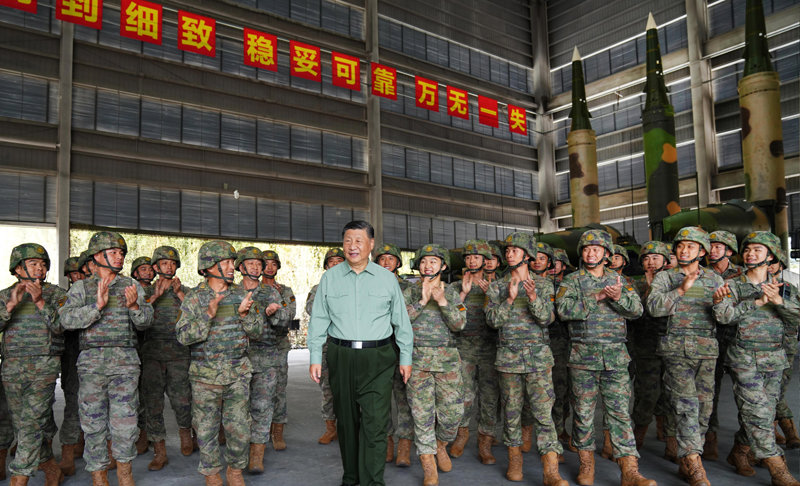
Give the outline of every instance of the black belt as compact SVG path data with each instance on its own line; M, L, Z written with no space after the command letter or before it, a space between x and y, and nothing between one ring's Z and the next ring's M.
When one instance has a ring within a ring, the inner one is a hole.
M353 349L357 349L376 348L391 343L391 336L384 339L375 341L358 341L344 340L328 336L328 340L331 342L339 346L347 347Z

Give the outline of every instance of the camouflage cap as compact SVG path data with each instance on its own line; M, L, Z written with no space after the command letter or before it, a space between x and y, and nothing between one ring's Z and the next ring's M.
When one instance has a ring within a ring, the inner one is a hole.
M781 254L779 258L780 262L784 269L788 269L789 267L789 260L787 251L781 249Z
M79 257L70 257L65 260L64 265L64 276L68 276L72 272L82 272L81 268L79 265Z
M240 266L245 260L252 259L260 260L263 264L263 254L261 250L256 247L248 246L249 247L244 247L238 250L234 264L236 270L238 270Z
M678 231L678 232L673 239L673 252L679 241L693 241L698 243L705 249L706 253L710 253L710 242L708 233L700 227L688 226L690 227L685 227Z
M345 260L345 255L342 248L330 248L326 253L323 260L323 269L325 269L327 265L330 258L339 257Z
M197 268L199 274L203 275L203 271L213 266L222 260L231 259L235 260L237 256L235 248L229 242L218 240L214 240L203 244L198 252L198 264Z
M580 237L577 249L579 255L580 255L584 247L593 245L600 246L609 252L610 256L614 254L614 244L611 236L607 231L596 229L592 229L584 232Z
M375 251L376 253L374 260L376 264L380 257L387 254L391 255L397 258L401 265L402 263L402 258L400 250L396 245L389 243L384 243L378 246L377 246Z
M10 258L9 269L11 275L15 275L15 268L26 259L43 259L48 270L50 267L50 261L48 253L43 246L36 243L24 243L13 248Z
M170 260L176 262L176 267L180 269L181 263L179 253L175 247L169 246L160 246L154 250L151 260L152 260L153 264L157 263L160 260Z
M627 265L630 263L630 258L626 249L626 248L621 245L617 244L614 244L614 250L613 254L615 255L619 254L619 255L623 256L624 259Z
M495 241L491 241L487 244L489 244L491 255L497 258L502 264L503 258L503 249L502 245Z
M418 269L422 258L426 256L434 256L442 259L442 265L443 269L449 262L449 251L441 245L430 243L423 246L417 250L414 260L416 269Z
M558 248L553 248L554 257L555 261L560 261L567 267L572 266L567 253L564 249Z
M280 261L278 253L272 250L267 250L262 253L262 257L265 263L270 260L274 260L277 264L278 269L282 268L281 267L281 261Z
M742 253L748 244L760 244L765 246L773 255L778 262L781 258L781 253L782 251L780 238L768 231L756 231L748 234L742 242L741 247Z
M88 245L88 250L90 255L94 255L102 251L114 248L118 248L122 250L124 254L127 254L127 246L123 237L118 232L104 231L93 234Z
M526 233L520 232L516 232L508 235L504 240L504 245L506 248L511 247L516 247L522 249L530 258L535 258L538 251L535 237Z
M78 258L78 266L82 269L92 258L93 254L90 253L89 250L84 250L80 255Z
M472 239L466 241L463 248L463 256L472 255L480 255L487 259L492 258L492 254L491 249L488 243L483 240Z
M639 257L641 261L645 255L652 254L658 254L663 256L668 263L669 260L670 250L668 249L666 244L660 241L647 241L641 247Z
M131 275L133 275L137 269L141 266L146 265L152 265L152 261L150 257L146 256L142 256L133 260L130 271Z
M738 250L737 240L735 235L727 231L718 230L710 233L709 235L709 239L712 244L716 242L725 244L728 248L732 250L733 254L737 254Z
M543 253L547 255L552 262L556 258L552 246L544 242L540 241L536 243L537 253Z

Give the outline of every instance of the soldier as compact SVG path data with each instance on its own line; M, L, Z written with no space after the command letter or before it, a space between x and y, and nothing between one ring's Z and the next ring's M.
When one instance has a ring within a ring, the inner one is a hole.
M554 320L552 301L553 284L529 271L528 260L536 258L537 250L535 238L524 233L517 232L506 236L505 256L509 272L502 278L491 283L487 293L489 297L486 307L487 322L499 330L495 365L499 376L501 397L505 417L503 439L508 449L508 468L505 476L511 481L523 481L523 460L520 448L523 441L521 425L524 402L530 401L531 415L537 438L536 442L543 466L543 485L548 486L566 486L568 482L561 478L558 469L558 457L563 451L558 439L552 416L554 397L552 378L553 357L549 345L548 325Z
M80 428L80 421L78 409L78 388L77 361L79 353L79 331L63 331L65 349L61 358L61 370L60 381L65 403L63 419L59 434L59 438L62 445L61 461L59 465L65 477L75 475L74 459L78 456L79 449L82 450L83 434ZM76 282L86 278L79 264L79 257L69 257L64 263L64 275L70 280L70 286Z
M150 297L153 291L152 285L152 281L155 276L151 263L151 259L148 255L135 258L131 265L130 274L142 287L145 293L146 299L151 302ZM142 380L143 373L139 379L139 397L140 395L139 407L137 411L137 425L139 429L139 435L136 441L137 454L143 454L149 450L148 428L146 424L146 416L144 392L144 386ZM143 362L141 352L145 336L144 332L137 332L139 357Z
M588 230L581 235L577 248L583 268L565 277L556 295L556 308L561 319L568 322L572 346L569 365L574 416L572 442L579 449L580 471L577 477L578 485L592 485L594 480L594 412L598 397L602 398L614 456L621 467L621 486L655 486L656 482L645 478L638 472L638 456L628 411L631 393L628 366L630 359L626 346L626 319L638 319L642 313L642 305L633 288L624 284L621 276L605 267L614 252L611 236L603 230Z
M713 406L711 416L709 420L709 427L705 437L704 449L702 457L707 460L718 460L718 441L717 434L719 426L718 413L718 406L724 369L724 364L728 343L734 338L735 326L725 326L717 330L717 338L719 345L719 355L716 362ZM726 231L716 231L709 234L709 239L711 243L710 251L708 256L709 268L725 280L742 275L743 269L730 261L731 257L737 253L738 249L736 236Z
M133 260L130 271L133 278L139 282L144 289L148 289L151 285L152 282L155 277L155 273L152 264L152 259L148 256L142 256Z
M397 415L395 424L389 423L388 428L386 462L391 462L394 457L393 448L394 444L393 435L397 434L398 440L396 466L403 467L410 467L410 448L413 437L413 421L408 403L406 386L399 367L395 367L393 378L393 399ZM409 284L397 274L402 266L402 256L398 247L389 243L385 243L376 247L374 262L396 275L401 291L405 289ZM394 341L392 342L399 357L399 349ZM323 358L323 368L326 362Z
M552 415L559 441L574 453L578 451L571 443L571 438L566 429L565 424L570 412L569 399L569 377L567 364L569 359L569 333L566 323L559 320L557 316L549 328L550 347L554 361L552 372L553 386L555 397ZM553 295L556 294L565 274L566 269L571 266L566 252L558 247L553 249L554 259L553 267L548 273L553 282Z
M0 331L2 335L2 380L17 442L16 454L9 467L12 475L11 486L25 486L37 467L45 472L46 485L58 485L63 479L63 473L53 458L52 449L48 446L45 429L52 416L52 404L55 399L55 384L60 368L60 357L63 351L63 330L59 322L57 310L64 302L66 293L60 287L44 282L50 266L50 259L43 246L33 243L25 243L12 249L9 267L10 272L18 282L0 292Z
M190 355L187 347L178 342L175 329L180 313L180 307L189 289L182 284L176 273L181 264L179 253L173 246L160 246L153 251L151 270L159 276L152 286L150 300L154 310L153 324L145 333L141 354L143 375L148 378L141 381L146 420L147 435L153 443L154 457L147 469L154 471L162 469L168 462L165 445L166 431L164 420L164 393L168 396L179 428L180 448L184 456L190 456L194 449L191 426L191 390L189 382ZM139 267L140 276L144 267Z
M715 290L723 285L723 279L714 272L701 267L699 263L710 250L710 241L707 233L699 227L686 227L679 230L673 241L673 251L678 261L678 267L658 273L651 283L650 293L646 301L647 311L652 317L668 317L666 334L660 338L657 352L663 359L664 372L663 383L675 419L679 473L687 477L691 486L709 485L700 456L713 404L714 388L714 370L718 353L718 343L715 337L715 324L711 310L713 305L712 296Z
M276 276L281 267L279 256L275 251L268 250L263 252L263 256L265 264L262 278L262 282L276 289L282 295L281 305L284 310L284 321L273 327L276 342L275 347L279 364L277 385L275 395L275 406L272 420L271 435L274 450L281 451L287 449L283 434L285 425L288 419L286 400L286 390L288 382L288 353L292 347L288 337L289 329L289 323L294 317L296 313L296 300L293 290L289 286L276 282Z
M59 310L62 325L65 329L80 330L80 354L78 361L80 422L86 438L88 454L86 470L91 472L94 486L108 485L106 469L110 464L109 451L112 450L117 463L117 477L121 486L132 486L131 461L137 456L134 443L137 436L136 415L139 399L137 387L140 370L140 361L136 350L137 340L135 330L146 330L152 323L153 307L145 301L144 289L133 279L119 275L123 268L127 246L122 236L114 232L98 232L91 237L88 250L96 270L90 278L76 282L68 291L66 304ZM112 439L106 444L109 434Z
M86 278L90 277L95 272L96 268L92 259L92 253L91 255L88 249L83 251L80 255L78 259L78 266L84 274Z
M631 339L636 372L633 380L634 394L634 401L632 417L637 450L641 450L649 425L655 415L664 417L667 412L661 381L662 371L662 359L656 353L659 340L666 332L666 319L652 317L646 310L639 321L634 323L632 327ZM659 241L648 241L642 245L639 258L644 271L644 277L633 281L633 286L642 302L646 301L653 280L658 273L662 271L669 258L669 254L666 245Z
M464 415L459 426L457 436L450 449L450 456L460 457L469 437L469 426L477 398L478 428L478 451L481 462L486 465L495 464L496 460L491 450L494 439L497 422L499 391L495 363L497 348L497 331L487 325L484 308L490 283L484 279L483 269L487 260L493 258L488 243L482 240L467 240L464 245L463 252L466 269L462 281L451 284L458 290L461 301L467 308L466 324L463 330L455 334L456 344L461 360L461 372L464 389Z
M322 417L326 424L326 429L322 436L318 439L318 444L328 444L337 438L336 425L336 417L333 408L333 398L330 386L329 376L327 364L327 342L322 346L322 368L319 386L322 392L321 412ZM323 269L326 270L344 261L344 251L340 248L334 248L327 251L323 260ZM318 283L310 291L307 298L305 309L310 318L314 298L318 287Z
M500 273L502 273L500 267L503 261L503 252L500 246L494 242L488 242L492 257L486 260L485 262L483 271L485 280L492 282L501 276Z
M220 426L224 427L226 435L227 484L231 486L244 486L242 471L247 465L250 429L249 394L252 367L247 356L248 338L257 338L261 335L263 320L258 307L253 305L253 291L246 292L242 287L233 285L236 254L235 249L226 241L211 241L203 244L198 253L198 271L206 280L186 293L181 308L181 313L176 328L177 341L190 347L191 360L189 374L192 390L192 420L197 433L200 452L199 472L203 475L207 486L222 486L221 460L217 436Z
M624 276L623 273L624 268L630 263L630 259L628 255L627 251L623 246L618 244L614 244L614 253L611 259L611 264L608 266L609 270L615 271L619 274ZM631 283L629 278L625 277L629 284Z
M404 289L403 294L413 331L414 341L412 360L412 373L407 382L408 399L414 423L415 443L424 473L423 485L428 486L438 485L437 465L442 472L451 472L452 466L446 447L449 442L455 439L464 410L460 359L452 333L463 330L466 324L466 307L462 304L455 286L447 286L440 278L449 261L449 252L438 244L426 244L416 252L414 263L420 272L421 281Z
M783 370L789 366L783 346L784 337L787 332L796 333L800 319L800 302L796 297L796 289L789 288L785 291L775 277L769 274L767 265L779 261L781 241L778 237L766 231L749 233L742 243L742 257L747 270L745 274L728 280L713 293L714 315L719 324L733 326L736 330L726 350L726 364L734 383L734 395L739 412L740 428L736 435L735 455L745 460L751 447L756 460L762 460L771 473L773 486L800 486L799 482L789 473L781 450L776 443L773 424L777 402L779 398Z
M238 251L234 265L243 276L241 285L246 292L253 291L253 304L264 311L262 332L258 338L251 338L248 355L252 368L252 377L249 384L250 394L249 408L252 421L250 429L250 441L248 471L253 474L263 473L264 469L263 459L273 415L275 391L277 385L278 367L274 356L276 350L274 344L270 339L274 334L274 325L285 325L286 321L281 303L281 297L276 289L259 281L263 272L263 254L257 247L244 247Z

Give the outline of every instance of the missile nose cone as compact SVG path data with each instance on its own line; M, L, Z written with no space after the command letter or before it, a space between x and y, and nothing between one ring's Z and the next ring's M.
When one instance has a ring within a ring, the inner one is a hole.
M651 11L648 15L648 19L646 29L647 30L653 29L657 29L657 25L652 14L652 12Z
M572 62L579 61L582 59L577 48L577 46L575 46L573 52L572 58Z

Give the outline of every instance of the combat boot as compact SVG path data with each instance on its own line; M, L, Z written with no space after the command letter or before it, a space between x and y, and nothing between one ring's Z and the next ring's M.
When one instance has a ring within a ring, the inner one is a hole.
M223 481L220 474L216 473L212 475L205 476L205 486L223 486Z
M15 475L13 476L12 476L10 481L9 486L27 486L29 480L28 476L19 475L19 476Z
M106 469L108 471L113 470L117 468L117 462L114 458L112 452L112 442L111 440L107 440L107 445L109 461L110 461L109 464Z
M488 435L482 434L479 433L478 442L478 450L480 459L482 464L487 465L492 465L496 463L496 460L491 450L493 441L493 437Z
M140 432L136 442L135 443L137 454L138 455L144 454L148 451L149 447L148 439L146 431L140 428Z
M613 450L611 441L610 437L610 433L608 429L604 429L604 440L603 447L600 454L602 458L608 459L614 461L613 454Z
M424 475L423 486L437 486L439 485L437 468L433 454L423 454L419 456Z
M154 443L154 455L153 460L149 463L148 468L151 471L157 471L163 469L164 466L168 464L168 460L166 452L165 441L161 440Z
M272 422L271 433L273 443L273 447L275 451L280 451L285 450L287 446L283 438L284 424Z
M735 442L733 447L727 458L727 462L736 468L736 473L740 475L750 477L756 474L748 459L748 454L750 451L750 447L739 443Z
M523 481L523 459L520 446L508 446L508 465L506 477L509 481Z
M666 436L664 430L664 426L665 416L661 415L655 415L656 422L656 426L657 440L662 441L662 442L666 441Z
M452 469L452 464L446 448L448 442L442 441L437 439L437 448L436 457L438 468L443 472L450 472Z
M0 480L5 480L6 478L6 461L8 453L8 449L0 449Z
M800 483L792 476L787 467L785 460L783 456L775 456L763 459L763 462L768 469L770 473L772 480L771 482L772 486L800 486Z
M800 448L800 437L791 418L785 418L778 420L779 424L785 435L786 443L786 448L791 449Z
M464 450L469 438L469 427L458 427L457 435L451 446L450 451L450 455L455 458L459 457L463 454Z
M643 477L639 471L638 466L638 457L630 455L621 457L617 461L621 471L621 486L657 486L657 481Z
M337 439L337 435L336 420L326 420L326 428L324 434L318 439L318 443L323 445L328 444Z
M718 449L718 444L717 433L713 431L708 431L706 434L702 457L705 460L715 461L719 458Z
M228 466L226 470L226 474L227 486L246 486L243 478L241 469L235 469L230 466Z
M564 447L566 447L569 451L577 453L578 449L571 443L571 436L564 430L558 437Z
M775 420L773 424L775 437L775 441L777 445L786 445L786 437L785 437L780 433L777 420Z
M636 449L639 450L643 447L643 445L649 425L648 424L644 425L638 425L634 427L633 431L636 445Z
M249 459L248 472L252 474L260 474L264 472L264 466L263 462L266 445L259 443L251 443L250 446Z
M45 473L45 486L57 486L64 480L64 476L59 466L52 457L50 459L42 463L37 468Z
M218 441L219 445L226 445L227 442L224 428L222 424L220 424L219 428L218 437Z
M576 483L581 486L589 486L593 485L595 474L595 467L594 452L591 450L578 450L579 458L579 472L576 479Z
M135 486L134 480L132 476L132 466L131 462L124 462L120 461L118 464L117 470L118 486Z
M558 455L555 451L551 451L541 456L543 468L543 486L567 486L570 484L560 476L558 465Z
M179 428L180 447L180 451L182 455L186 456L190 456L194 450L194 447L191 428Z
M81 431L79 437L79 439L76 445L75 452L75 457L78 458L82 458L83 456L85 445L85 439L83 431Z
M400 438L398 441L397 456L395 464L399 467L406 467L410 466L410 456L411 440L409 439Z
M98 471L91 471L92 482L92 486L110 486L107 477L107 470L102 470Z
M700 457L698 454L694 453L683 458L688 476L688 481L690 486L710 486L710 483L708 479Z
M386 463L391 463L394 459L394 440L392 436L388 434L387 439L387 446L385 460Z
M526 453L530 451L532 447L532 436L533 428L532 424L527 426L522 426L522 444L520 447L521 452Z
M672 462L677 463L677 453L678 445L676 437L672 436L666 436L666 443L664 455L664 458Z
M73 476L76 471L74 462L75 456L75 445L62 445L62 450L61 461L59 465L62 471L65 476Z

